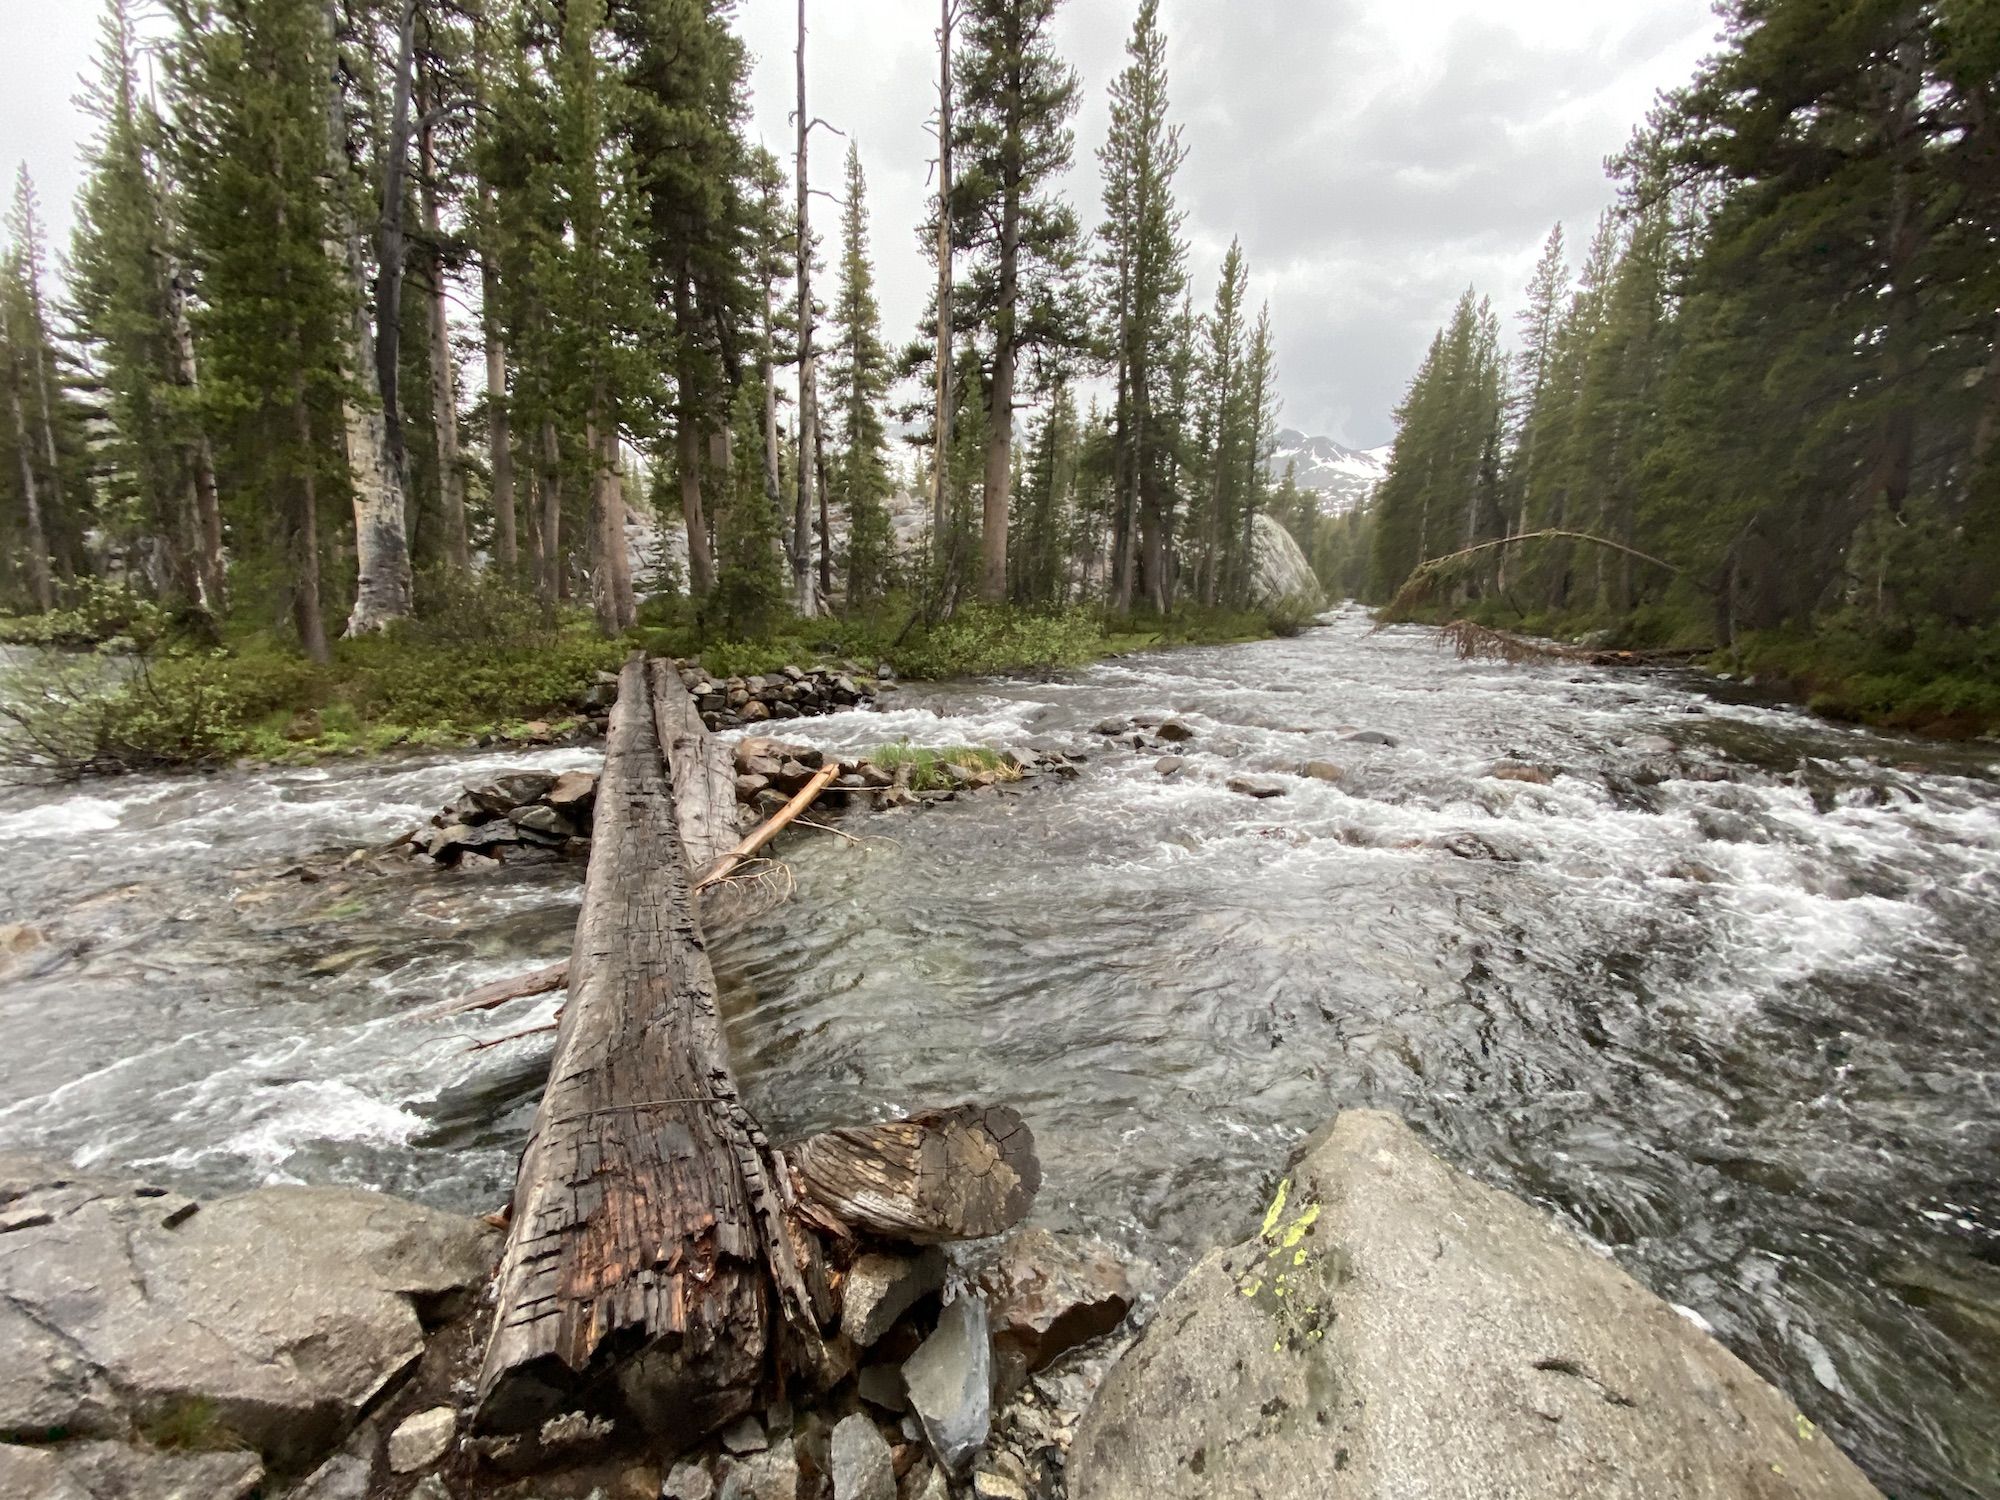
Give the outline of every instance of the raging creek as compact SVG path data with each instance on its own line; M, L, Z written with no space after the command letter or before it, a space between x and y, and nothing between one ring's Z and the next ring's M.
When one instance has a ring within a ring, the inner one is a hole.
M2000 748L1933 746L1831 726L1669 676L1457 663L1419 630L1379 633L1352 611L1294 640L1130 658L1060 678L905 691L888 707L786 727L827 750L964 743L1087 749L1084 776L846 824L861 846L806 830L781 847L797 894L717 949L740 1080L774 1136L970 1096L1013 1103L1034 1123L1048 1179L1037 1215L1177 1269L1254 1218L1290 1146L1342 1106L1399 1110L1463 1166L1549 1207L1783 1387L1894 1496L2000 1495L2000 920ZM0 1144L105 1169L139 1167L206 1192L268 1181L364 1183L461 1210L501 1204L540 1089L548 1037L508 1038L548 1019L555 996L420 1027L411 1010L566 953L580 893L573 865L470 875L287 874L306 857L381 842L421 823L464 782L510 767L590 768L593 752L570 750L104 782L0 798ZM1173 714L1196 738L1145 752L1093 730L1102 720ZM1283 784L1287 796L1258 802L1227 788L1243 775ZM1554 771L1550 786L1487 775L1502 760ZM1342 768L1336 783L1291 774L1310 759Z

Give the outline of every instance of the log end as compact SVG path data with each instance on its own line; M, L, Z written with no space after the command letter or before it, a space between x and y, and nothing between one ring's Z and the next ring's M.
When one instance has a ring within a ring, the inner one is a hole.
M880 1125L841 1128L807 1140L786 1153L808 1204L852 1229L921 1245L980 1239L1004 1233L1027 1217L1041 1185L1042 1175L1031 1129L1011 1107L967 1104Z

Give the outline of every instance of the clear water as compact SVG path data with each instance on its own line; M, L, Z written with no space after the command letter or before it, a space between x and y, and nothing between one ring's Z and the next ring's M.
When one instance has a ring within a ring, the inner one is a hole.
M1418 632L1369 633L1354 614L1296 640L1138 658L1047 683L999 683L909 694L890 712L847 714L808 726L819 744L1092 743L1083 779L851 824L863 847L805 831L782 846L798 895L717 951L744 1087L776 1135L972 1096L1016 1103L1036 1127L1047 1176L1040 1217L1098 1233L1170 1268L1245 1230L1291 1145L1343 1106L1400 1110L1457 1163L1553 1208L1786 1389L1895 1496L2000 1496L2000 1029L2000 748L1920 746L1712 697L1677 678L1457 663ZM511 764L588 765L587 752L108 783L0 802L0 918L47 934L0 987L0 1143L222 1187L276 1179L366 1182L454 1207L490 1209L504 1200L546 1065L545 1036L469 1051L547 1019L553 996L439 1024L411 1023L412 1009L566 952L578 894L574 872L279 879L302 856L400 834L471 778ZM1107 716L1171 713L1197 730L1179 778L1089 729ZM1482 776L1500 757L1559 770L1548 789ZM1285 779L1290 796L1256 803L1225 788L1241 774ZM1347 768L1338 786L1288 777L1307 758ZM1394 735L1393 749L1346 743L1354 728Z

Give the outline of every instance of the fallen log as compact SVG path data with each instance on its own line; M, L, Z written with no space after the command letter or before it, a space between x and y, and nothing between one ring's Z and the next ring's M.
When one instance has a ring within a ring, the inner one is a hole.
M664 1442L691 1442L749 1410L765 1368L769 1337L764 1241L744 1182L741 1150L756 1148L729 1069L713 978L702 943L646 666L636 656L623 671L600 788L592 854L552 1073L520 1167L511 1229L498 1278L496 1315L477 1383L478 1426L490 1432L524 1432L567 1410L610 1407L630 1414Z
M869 1235L926 1244L998 1234L1025 1216L1041 1180L1030 1133L1013 1110L964 1106L887 1124L831 1130L788 1153L775 1150L741 1104L731 1072L697 902L688 829L711 856L720 837L710 748L685 729L681 683L634 658L622 673L599 794L591 860L550 1076L520 1168L495 1294L495 1315L476 1385L476 1427L491 1434L531 1433L552 1417L578 1409L630 1419L662 1448L679 1452L752 1409L768 1376L829 1381L844 1369L823 1338L840 1314L827 1244ZM707 808L690 823L680 793Z

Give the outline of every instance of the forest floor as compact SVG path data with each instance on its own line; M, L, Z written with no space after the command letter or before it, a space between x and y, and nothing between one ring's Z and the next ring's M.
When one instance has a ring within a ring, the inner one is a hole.
M1906 626L1891 630L1875 622L1833 617L1812 628L1743 634L1731 648L1717 648L1715 629L1703 611L1666 604L1647 606L1621 618L1598 615L1524 615L1491 601L1471 607L1440 606L1420 612L1421 622L1441 626L1464 616L1482 625L1540 639L1635 652L1689 650L1691 669L1796 703L1827 719L1948 741L2000 736L2000 632Z

